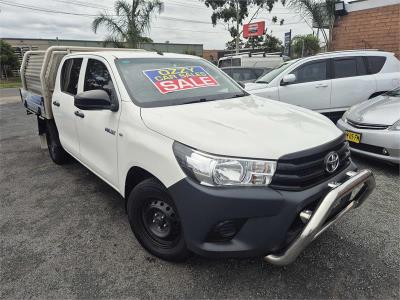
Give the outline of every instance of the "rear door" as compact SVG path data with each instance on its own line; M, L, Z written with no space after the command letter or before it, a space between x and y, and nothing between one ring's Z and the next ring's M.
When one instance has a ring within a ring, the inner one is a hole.
M329 76L329 70L328 59L322 59L306 62L299 66L289 73L296 75L296 81L289 84L279 86L279 100L291 104L322 112L330 109L331 85L331 80Z
M60 141L64 149L75 157L79 159L79 143L74 113L76 109L74 105L74 97L78 92L78 86L83 58L67 58L62 65L60 74L58 74L59 78L56 82L59 82L55 86L52 99L52 109L54 117L58 130Z
M340 57L332 59L333 78L332 79L331 114L336 113L341 114L349 107L366 100L376 91L376 81L374 75L368 74L366 64L365 58L361 56L355 56L353 57Z
M81 161L105 180L113 186L117 186L118 181L117 164L117 137L120 109L116 112L109 110L80 110L76 108L80 116L75 116L79 138L80 146L80 153ZM100 57L92 56L87 59L84 67L83 84L83 91L95 90L99 89L104 90L115 100L119 102L119 96L114 84L113 74L107 61Z

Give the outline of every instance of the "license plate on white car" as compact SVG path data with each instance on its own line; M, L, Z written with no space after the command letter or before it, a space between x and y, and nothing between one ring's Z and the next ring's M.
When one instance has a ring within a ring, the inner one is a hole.
M346 131L346 140L351 141L349 142L360 143L361 141L361 135L362 134L349 131Z

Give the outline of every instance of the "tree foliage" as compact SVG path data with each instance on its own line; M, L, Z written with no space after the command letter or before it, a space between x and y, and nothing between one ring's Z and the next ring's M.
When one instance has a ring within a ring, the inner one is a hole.
M282 41L275 37L269 34L265 34L264 36L256 37L252 37L248 39L244 47L247 48L261 48L265 50L267 52L275 52L282 51L283 46L282 45Z
M18 57L17 56L14 51L14 50L11 45L3 40L0 40L0 65L1 71L0 75L7 75L5 76L11 75L11 71L17 69L18 69L19 65Z
M330 47L332 40L332 32L335 20L335 6L336 0L286 0L286 3L289 7L297 9L304 18L309 18L313 20L313 24L317 25L317 28L321 29L326 44ZM329 28L329 36L326 35L324 28Z
M249 9L254 6L256 6L267 9L269 11L271 11L275 3L279 1L279 0L216 0L203 0L206 6L211 8L213 11L211 17L211 21L214 26L220 21L228 25L228 29L233 39L241 32L237 33L236 23L242 25L244 20L249 16Z
M110 43L117 47L124 47L124 43L127 43L128 47L137 48L138 43L151 41L152 39L142 36L150 30L152 15L156 12L160 13L161 6L162 4L160 0L132 0L131 3L124 0L119 0L115 2L114 9L116 17L110 15L106 13L99 14L92 22L92 30L96 33L101 26L104 26L108 32L108 35L106 36L105 43Z
M309 56L317 54L320 50L319 39L315 36L311 34L307 34L309 35L299 35L295 36L292 40L291 46L292 52L295 57Z

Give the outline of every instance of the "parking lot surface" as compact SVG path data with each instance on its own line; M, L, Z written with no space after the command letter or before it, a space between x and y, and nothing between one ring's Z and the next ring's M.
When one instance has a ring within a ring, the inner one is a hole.
M397 168L357 156L353 158L361 168L371 168L376 176L377 188L363 206L347 215L341 222L330 229L309 247L294 264L286 267L273 266L263 262L261 258L212 260L194 256L185 263L175 264L162 261L145 252L131 233L124 207L124 200L115 191L78 163L74 161L65 166L58 166L51 161L47 151L39 149L35 116L27 116L20 102L0 105L0 254L0 298L129 298L313 298L399 298L400 260L399 234L400 230L400 207L399 172Z

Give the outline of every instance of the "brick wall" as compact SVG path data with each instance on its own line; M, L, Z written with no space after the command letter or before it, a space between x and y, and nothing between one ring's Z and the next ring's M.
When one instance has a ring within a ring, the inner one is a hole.
M385 6L381 7L351 12L347 15L340 18L336 23L333 32L333 42L332 46L333 50L340 50L357 49L370 48L383 50L396 53L397 58L400 58L400 4Z

